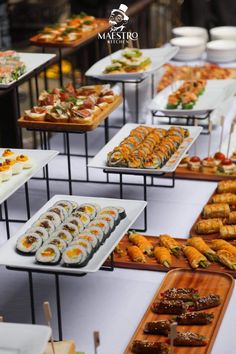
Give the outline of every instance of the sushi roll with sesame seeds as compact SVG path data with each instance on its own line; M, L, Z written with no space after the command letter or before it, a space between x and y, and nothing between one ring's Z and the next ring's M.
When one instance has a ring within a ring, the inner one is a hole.
M78 233L82 232L84 228L84 226L81 220L80 219L80 218L73 216L72 216L67 219L67 223L71 223L77 226L78 230Z
M110 228L109 223L105 220L98 218L97 218L90 222L89 227L98 227L102 232L104 236L103 237L103 243L110 234Z
M67 246L67 242L62 239L58 237L53 237L51 238L47 241L47 244L51 244L56 246L60 251L62 253L63 253Z
M84 247L80 245L70 245L72 246L68 246L66 250L63 253L62 257L64 264L64 266L69 267L82 267L86 265L90 259Z
M68 245L71 241L72 243L73 237L69 231L65 230L60 230L56 232L55 232L53 236L57 238L59 238L64 241L65 241Z
M31 228L26 232L31 233L35 233L39 235L42 239L43 242L47 241L49 237L49 234L45 228L41 227L33 227Z
M83 231L83 234L92 234L97 237L98 241L99 241L99 246L102 242L104 237L104 234L102 230L101 229L101 228L93 226L89 226L88 228Z
M90 222L91 220L88 214L85 213L81 211L74 211L72 215L80 219L84 226L84 227L88 227L87 226Z
M41 246L43 242L42 238L36 233L31 233L29 232L19 237L17 241L16 248L17 252L18 252L25 255L34 255L36 252Z
M56 245L52 244L45 244L37 250L35 258L37 262L37 263L47 265L55 265L59 263L61 258L61 253L59 249Z
M54 232L56 228L54 224L51 220L47 219L39 219L41 220L37 220L33 225L33 227L41 227L45 229L48 233L50 235Z
M57 213L50 211L45 213L40 216L39 220L43 219L47 219L51 221L52 221L56 228L61 224L61 219L59 215Z
M99 213L99 216L104 214L108 214L112 216L113 216L115 223L115 225L118 225L120 221L120 217L118 209L114 207L105 207L107 208L103 208Z

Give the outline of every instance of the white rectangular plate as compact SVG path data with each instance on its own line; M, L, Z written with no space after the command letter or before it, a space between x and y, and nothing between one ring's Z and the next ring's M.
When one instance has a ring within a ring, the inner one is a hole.
M166 109L169 94L176 90L184 81L177 81L167 87L154 97L154 98L150 104L149 109L153 111L157 111L161 112L165 115L170 116L188 116L201 115L213 110L228 98L236 93L236 80L232 79L227 80L208 80L206 86L204 93L198 99L192 110L191 108L187 110L179 108L175 109Z
M111 64L111 56L113 60L121 57L122 50L117 51L106 57L105 57L96 63L87 71L85 75L89 77L93 77L97 78L101 80L115 81L138 80L142 79L146 77L158 69L167 62L173 57L174 57L178 50L178 47L165 47L167 48L162 48L142 49L143 55L145 57L149 57L152 62L147 70L143 71L144 72L132 73L108 74L104 74L105 67Z
M0 265L36 270L55 272L72 273L78 274L80 273L97 272L112 251L121 239L138 217L147 205L145 201L113 199L109 198L99 198L61 195L56 195L48 201L19 231L16 235L10 238L0 249ZM98 203L102 208L108 206L120 206L125 208L127 217L120 222L120 223L107 239L105 242L96 252L85 267L77 268L67 268L60 265L51 266L36 264L34 256L23 256L16 253L15 248L18 237L22 235L39 217L43 213L47 210L59 200L73 200L79 204L86 203Z
M0 323L0 354L43 354L51 334L51 330L49 326L35 325L24 324L6 323Z
M17 81L20 80L30 73L35 70L41 66L45 64L53 58L55 57L55 54L34 53L18 53L20 56L20 60L24 62L26 66L26 72L22 75L20 76L18 80L15 80L11 82L8 84L4 84L0 83L0 89L7 88L8 88L12 85Z
M18 154L25 154L32 158L33 162L33 167L29 169L24 169L20 174L12 176L9 180L0 184L0 205L13 194L33 176L41 169L50 162L53 158L59 154L59 151L49 150L38 150L16 149L12 149L12 151ZM0 157L4 150L1 147L0 152Z
M112 172L116 172L129 173L133 172L136 174L156 174L167 173L175 171L175 170L186 152L190 149L191 146L201 133L202 127L192 127L194 126L182 127L188 129L190 134L184 141L176 152L164 166L160 169L145 169L135 168L115 167L111 167L107 166L107 154L113 150L115 146L118 146L122 140L130 134L130 131L141 124L128 123L122 127L118 133L110 140L90 162L87 166L94 168L105 169L112 173ZM141 125L152 127L162 128L167 129L171 127L170 125L147 125L143 124Z

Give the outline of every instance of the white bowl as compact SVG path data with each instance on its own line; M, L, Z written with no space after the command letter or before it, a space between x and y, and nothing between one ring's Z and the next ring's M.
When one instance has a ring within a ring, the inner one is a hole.
M211 39L214 40L226 39L231 40L236 40L236 26L223 26L219 27L216 27L211 29L210 31Z
M208 39L208 33L206 29L202 27L182 26L184 27L176 27L172 29L172 33L174 37L200 37L204 39L206 42Z
M236 60L236 41L228 40L217 40L209 42L208 41L206 48L207 55L207 59L212 62L218 63L223 62L231 62Z
M177 37L172 39L171 38L170 43L174 46L180 47L179 48L179 50L174 58L174 59L183 61L194 60L200 58L203 53L205 49L205 41L203 38L199 37Z

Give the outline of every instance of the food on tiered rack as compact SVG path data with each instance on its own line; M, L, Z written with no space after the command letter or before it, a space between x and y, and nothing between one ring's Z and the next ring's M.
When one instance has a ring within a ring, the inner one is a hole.
M220 165L223 160L225 160L226 157L225 156L222 152L216 152L214 156L214 159L217 166Z
M220 181L218 184L217 193L232 193L236 194L236 180L228 180L226 181Z
M171 300L178 300L187 301L191 301L194 299L199 297L199 294L197 290L193 288L170 288L160 295L163 297L163 298Z
M0 84L8 84L18 79L22 75L26 72L26 67L25 63L20 60L20 57L18 53L14 51L8 50L10 51L0 51Z
M166 343L160 342L156 342L158 341L153 342L145 340L145 341L136 340L132 342L131 352L137 354L170 354L170 348L168 344Z
M236 225L236 211L231 211L233 212L230 212L227 222L227 224L234 225ZM235 207L235 204L234 205Z
M167 109L177 109L180 105L182 109L192 109L196 102L198 98L198 96L202 95L205 89L206 84L205 80L188 80L183 83L177 90L173 92L168 96Z
M177 322L179 326L180 325L206 325L211 323L214 317L214 315L213 313L201 312L188 312L181 315L175 316L173 317L173 321Z
M218 258L215 251L211 249L201 237L194 237L187 240L187 245L196 248L199 252L203 254L212 262L217 261Z
M180 80L204 80L223 79L227 79L230 75L230 71L226 68L222 68L215 64L206 64L203 66L177 66L170 64L164 64L165 72L159 83L157 88L157 92L159 92L168 86L175 81Z
M51 208L41 215L29 229L22 235L18 238L16 246L16 251L24 255L35 255L35 259L37 263L47 265L53 265L58 264L62 261L62 265L68 267L82 267L86 265L95 253L112 233L116 227L126 215L124 208L114 207L106 207L101 209L99 205L91 203L87 203L79 205L72 201L62 200L55 203Z
M236 238L236 225L225 225L220 228L220 237L223 239L229 239Z
M113 167L126 167L130 168L159 169L165 165L165 164L178 149L184 140L189 134L188 130L181 127L177 127L173 126L168 129L156 128L141 125L131 131L128 137L127 137L107 155L107 165Z
M187 166L190 170L195 171L199 171L201 166L201 160L198 156L194 156L190 158Z
M199 311L210 308L218 306L221 304L221 300L219 295L215 294L209 294L209 295L202 297L199 298L195 300L194 301L189 307L188 309L191 311Z
M208 156L202 160L201 163L201 171L207 173L215 173L217 170L216 163L213 157L209 156Z
M216 251L222 250L226 250L235 255L236 255L236 247L231 244L228 242L222 239L215 239L211 241L211 248Z
M215 203L228 203L226 204L231 205L235 206L236 204L236 195L232 193L224 193L220 194L215 194L212 198L212 202Z
M129 246L127 249L128 254L132 261L140 263L146 263L146 259L143 253L140 249L139 247L134 245L135 246Z
M217 251L217 255L220 262L227 267L232 270L236 271L236 254L230 252L225 249L224 249Z
M148 255L152 255L153 253L153 247L152 243L148 240L142 235L135 232L130 232L129 236L129 240L135 245L139 247L142 252Z
M235 165L231 159L225 158L226 159L222 160L218 167L218 171L223 173L229 175L233 174L235 171L236 170Z
M161 314L174 314L178 315L186 312L188 307L187 306L182 300L172 300L166 299L164 298L153 303L152 310L154 313Z
M43 29L37 36L33 38L35 42L36 41L46 43L59 43L57 44L63 43L67 44L68 43L72 43L76 41L86 34L96 29L99 23L97 19L93 16L88 15L82 12L77 15L73 15L73 17L65 21L52 26L48 26Z
M178 331L177 336L174 340L174 346L188 346L192 347L205 346L207 345L207 341L205 336L200 335L196 333L189 332L185 332L181 333L179 332Z
M32 121L46 121L58 123L70 123L87 124L92 122L94 118L108 108L110 104L114 102L115 98L117 97L109 85L104 85L84 86L77 89L75 88L70 83L64 88L60 89L56 88L51 91L44 91L39 95L38 106L34 106L32 109L24 111L24 119Z
M200 220L196 223L195 230L197 234L211 234L219 232L220 229L223 224L222 220L219 218L214 218L212 219Z
M116 59L111 59L111 64L106 67L104 71L105 74L131 73L142 72L148 69L148 68L151 63L151 59L148 57L144 57L142 51L136 48L125 48L121 53L121 57Z
M230 208L228 204L224 203L219 203L215 204L207 204L203 209L203 218L207 219L216 218L224 218L228 217L230 212Z
M169 331L170 331L170 325L171 325L173 321L171 320L156 320L158 321L147 322L145 325L144 330L143 330L145 334L157 334L167 336Z
M209 266L209 263L206 257L202 254L195 248L191 246L187 246L183 248L183 251L189 262L191 266L191 267L195 269L199 267L206 268Z
M158 246L154 248L154 252L153 253L157 261L164 266L168 268L172 265L172 260L171 255L168 249L164 247L160 247Z
M162 235L159 236L159 239L160 245L166 248L174 255L178 257L180 254L182 248L178 241L171 237L172 236L162 234Z

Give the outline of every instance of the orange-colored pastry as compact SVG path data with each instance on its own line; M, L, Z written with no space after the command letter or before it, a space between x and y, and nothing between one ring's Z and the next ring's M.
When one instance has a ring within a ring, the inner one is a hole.
M153 246L151 242L146 238L142 235L138 233L134 232L129 234L129 240L135 245L139 247L143 254L144 253L145 253L150 256L151 255L153 254Z
M154 248L154 252L153 252L155 257L158 262L168 268L170 268L170 267L172 263L172 258L170 253L168 249L164 247L160 247L158 246Z
M209 263L206 257L202 254L195 248L191 246L187 246L183 248L183 251L188 260L191 267L195 269L199 267L205 268L209 266Z
M127 247L127 250L128 254L132 261L142 263L146 263L146 259L144 255L140 249L140 248L134 245Z

